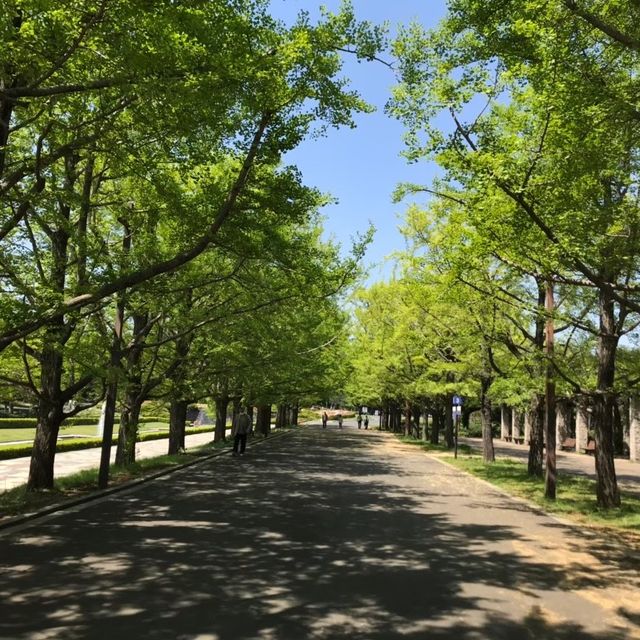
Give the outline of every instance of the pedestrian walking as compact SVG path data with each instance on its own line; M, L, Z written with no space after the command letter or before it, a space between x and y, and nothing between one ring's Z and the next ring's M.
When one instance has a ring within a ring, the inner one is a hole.
M232 437L234 438L233 451L233 456L243 456L246 448L247 437L251 430L251 419L247 413L246 408L242 407L239 413L234 417L232 425Z
M359 429L361 429L362 425L363 417L361 413L359 413L357 417L358 430Z
M340 429L342 429L343 423L343 416L340 414L338 414L337 417L338 425Z
M364 427L366 431L368 429L369 421L369 417L367 413L364 418Z
M323 429L327 427L328 417L328 415L326 411L322 413L322 427Z

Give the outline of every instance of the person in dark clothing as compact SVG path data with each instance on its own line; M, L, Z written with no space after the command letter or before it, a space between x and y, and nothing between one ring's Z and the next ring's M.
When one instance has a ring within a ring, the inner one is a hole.
M369 422L369 418L368 414L366 414L364 420L364 428L367 429L368 429Z
M328 415L325 410L322 415L322 428L326 428L327 426L328 419Z
M246 448L247 437L251 430L251 420L245 408L242 408L240 412L234 417L232 427L232 437L234 438L233 453L234 456L240 455L243 456Z
M361 429L362 425L363 417L361 413L359 413L357 417L358 430L359 429Z

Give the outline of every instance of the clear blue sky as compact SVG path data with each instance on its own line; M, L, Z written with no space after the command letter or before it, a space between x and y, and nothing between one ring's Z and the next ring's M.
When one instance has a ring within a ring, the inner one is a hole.
M357 129L330 130L324 138L307 141L287 156L286 161L299 167L307 184L333 195L339 202L324 209L326 232L348 245L350 236L366 229L370 220L378 231L365 261L371 266L370 281L389 275L390 266L378 267L387 255L404 247L404 240L398 230L400 218L408 203L393 204L390 196L399 182L430 183L437 169L429 163L410 165L399 155L403 148L401 124L385 115L384 107L395 81L394 72L380 63L359 63L347 57L343 75L351 79L353 88L378 109L375 113L357 117ZM428 27L436 25L446 12L446 0L352 0L358 20L369 20L375 23L388 22L392 35L398 25L416 21ZM302 10L309 11L312 17L317 16L320 4L334 11L339 7L339 0L271 0L272 14L288 23ZM384 58L392 61L389 53Z

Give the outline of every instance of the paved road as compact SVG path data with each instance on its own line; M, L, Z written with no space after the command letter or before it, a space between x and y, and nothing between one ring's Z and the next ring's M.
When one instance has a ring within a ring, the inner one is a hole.
M310 427L256 446L241 460L223 456L77 510L44 521L3 537L0 573L0 637L23 639L133 638L222 640L321 639L392 640L398 638L441 640L511 639L618 640L640 636L639 555L610 537L605 541L542 515L382 432Z
M73 451L56 453L54 471L55 477L59 477L87 469L99 467L101 452L100 448L92 448ZM10 460L0 460L0 492L26 483L28 478L30 461L30 457L23 457ZM168 450L168 438L137 443L136 448L136 457L140 459L165 455ZM186 436L185 442L186 448L192 448L210 442L213 438L213 432ZM115 462L116 447L112 445L111 454L111 461Z
M592 478L596 477L594 456L569 452L556 451L558 469L572 474L588 476ZM640 463L626 459L616 458L615 463L617 477L620 488L628 492L640 493ZM524 462L528 460L528 446L505 442L495 439L494 446L496 456L513 458ZM478 438L459 438L460 443L468 444L477 450L482 451L482 440Z

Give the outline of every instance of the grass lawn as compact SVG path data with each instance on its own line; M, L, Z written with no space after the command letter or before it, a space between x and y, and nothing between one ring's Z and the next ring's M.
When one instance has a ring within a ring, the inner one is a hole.
M524 498L542 508L547 512L559 515L580 523L596 527L603 527L640 534L640 496L622 493L622 505L619 509L603 510L598 508L596 500L596 484L594 479L562 473L558 474L557 495L556 501L548 500L544 497L544 479L530 477L524 464L515 460L497 459L493 464L484 464L480 455L472 454L469 447L459 448L460 454L456 460L453 456L452 452L441 445L435 446L417 440L402 437L401 441L420 446L426 450L437 454L442 460L491 483L516 496Z
M35 428L10 428L6 429L0 429L0 445L3 443L23 441L32 442L35 436ZM65 426L60 429L60 436L77 435L81 435L87 437L98 437L96 423L84 425L73 425ZM139 432L143 433L155 431L169 430L169 423L157 422L144 423L139 426ZM117 429L117 424L114 428Z

